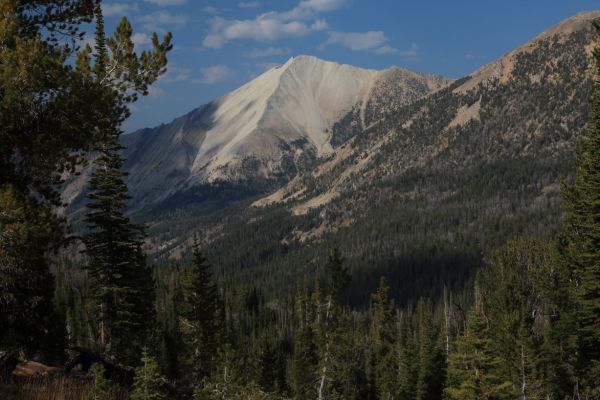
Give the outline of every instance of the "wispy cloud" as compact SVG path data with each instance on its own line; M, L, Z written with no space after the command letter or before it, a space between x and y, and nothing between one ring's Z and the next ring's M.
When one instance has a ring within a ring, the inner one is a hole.
M202 11L205 13L213 15L216 15L220 13L220 11L218 8L211 6L206 6L202 8Z
M221 18L213 18L211 29L212 33L203 39L203 46L210 48L220 48L229 41L239 39L247 39L268 42L287 37L300 37L308 35L311 31L311 27L305 23L297 21L283 22L277 19L270 18L250 20L228 20Z
M109 17L118 16L122 16L134 13L139 11L138 3L102 3L102 11L105 17Z
M159 87L155 85L151 85L148 89L148 96L151 98L156 98L163 97L166 93Z
M169 65L167 69L167 74L160 78L166 82L183 82L189 80L191 73L191 69L179 67L175 65Z
M288 48L273 47L269 47L264 49L253 49L243 54L244 58L261 58L282 55L288 54L292 51Z
M339 32L333 31L329 33L329 37L326 43L328 45L337 44L355 51L369 51L381 54L387 54L398 51L390 46L386 37L383 31L370 31L362 33L348 32Z
M402 57L410 59L414 59L418 57L419 55L419 47L416 43L412 43L409 49L405 50L397 51L397 55L398 54Z
M174 6L186 4L187 0L144 0L147 2L160 6Z
M136 33L132 35L132 41L136 46L143 47L150 45L151 41L151 39L149 35L145 33Z
M372 51L374 52L374 53L383 55L388 54L395 54L399 53L399 50L386 44Z
M338 9L346 4L348 0L302 0L295 8L282 12L273 11L261 14L254 19L240 20L232 20L216 17L211 20L210 34L203 39L203 46L207 48L220 48L230 41L237 40L252 40L266 42L273 42L285 38L303 37L317 31L322 31L330 28L325 20L317 18L319 13L332 11Z
M223 65L216 65L209 67L203 68L200 70L201 76L200 78L193 81L193 83L204 84L215 84L223 81L232 76L233 76L234 72L231 68Z
M323 12L336 10L345 6L349 2L346 0L304 0L299 4L298 8L310 10L319 12Z
M238 7L241 8L256 8L260 6L261 4L260 2L256 1L251 1L247 2L242 2L238 3Z
M176 14L172 14L165 10L161 10L150 14L143 15L138 17L137 20L142 26L145 30L152 31L161 31L166 30L163 28L180 28L184 26L187 21L187 17L184 15Z

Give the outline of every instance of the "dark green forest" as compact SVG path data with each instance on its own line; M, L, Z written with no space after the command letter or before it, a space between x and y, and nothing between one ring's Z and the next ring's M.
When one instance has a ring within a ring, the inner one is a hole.
M507 139L500 148L490 139L474 142L465 134L461 145L440 154L440 160L458 158L458 153L487 155L486 163L466 162L461 169L425 171L407 168L400 177L383 177L368 188L386 194L372 208L356 191L343 194L337 208L328 209L330 222L343 219L350 204L357 204L357 222L308 245L296 240L284 240L291 231L316 229L315 210L300 218L277 204L259 212L257 222L248 222L244 202L219 210L217 200L197 206L211 215L186 222L178 209L154 211L159 223L149 226L128 214L129 197L120 138L130 107L167 70L172 34L152 35L151 50L135 53L131 23L124 17L112 35L105 32L100 0L8 0L0 2L0 393L2 399L319 399L393 400L600 399L600 45L594 51L595 81L566 107L586 108L587 131L570 132L586 123L576 118L565 124L552 120L543 125L555 142L581 134L573 153L524 154L510 158L518 144ZM65 175L77 173L84 165L91 168L82 220L75 224L60 216L60 185ZM517 77L510 88L447 97L460 81L426 101L473 104L480 95L486 105L517 99L528 85ZM194 231L180 260L147 253L149 243L170 230ZM451 114L422 121L397 139L431 140L417 132L447 126ZM13 373L18 364L28 360L57 368L45 378L24 378ZM557 173L567 176L556 190L534 207L526 207ZM83 24L95 23L95 45L78 46ZM559 96L561 81L552 83L529 91L538 97ZM485 131L518 129L483 107L492 122ZM228 234L208 236L214 220L224 220L230 227ZM382 153L379 164L402 163L401 155ZM362 140L377 138L387 127L375 125ZM564 76L563 66L588 62L583 56L554 66ZM533 105L524 100L520 113L540 116ZM559 58L558 49L549 42L539 52ZM212 200L210 188L198 187L193 195ZM410 191L414 197L400 201L392 194ZM383 119L382 125L399 123L403 115ZM540 54L533 52L519 60L525 65ZM496 198L499 190L513 201L506 204ZM332 183L326 176L309 190ZM473 132L483 128L475 120L466 129ZM564 84L570 93L581 87L572 82ZM539 184L532 190L522 190L532 179ZM575 36L566 45L581 43L583 38ZM179 207L190 198L171 199Z

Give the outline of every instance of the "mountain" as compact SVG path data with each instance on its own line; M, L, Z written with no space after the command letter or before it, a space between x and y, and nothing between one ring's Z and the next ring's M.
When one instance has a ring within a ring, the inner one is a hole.
M368 104L380 104L372 94L365 108L354 107L331 127L333 151L323 153L311 167L299 171L295 177L276 190L206 217L197 203L178 206L175 212L151 214L152 249L161 257L180 257L188 246L187 237L201 226L207 244L206 252L230 276L277 292L278 288L288 288L304 275L316 272L333 245L340 247L355 275L354 296L369 292L377 283L373 277L387 275L397 286L391 290L400 299L435 293L445 284L452 286L466 281L482 262L482 256L516 235L550 238L560 225L559 195L561 178L573 175L575 143L586 131L594 69L591 53L596 41L590 20L600 17L600 12L589 12L567 19L520 47L475 72L421 98L395 106L369 108ZM416 287L431 291L415 293Z
M148 249L157 259L179 258L187 252L190 236L201 228L207 255L223 274L274 293L318 270L333 245L340 247L355 275L355 294L370 292L377 283L373 278L386 274L397 286L391 290L399 298L432 294L445 284L452 286L465 281L482 264L482 256L515 235L551 238L562 221L559 206L560 178L573 176L575 143L586 131L594 69L591 53L596 41L591 22L600 12L588 12L567 19L495 61L456 81L397 69L368 71L303 56L291 59L283 66L270 70L243 87L165 125L124 136L136 219L149 225ZM82 196L75 183L66 197ZM417 287L432 293L414 293Z
M449 86L421 100L386 115L359 135L355 135L310 173L310 177L297 178L269 196L253 203L258 206L294 199L297 203L291 210L296 213L304 213L314 206L322 206L338 197L339 193L353 191L356 186L403 175L407 171L435 171L444 173L474 165L483 166L504 159L516 159L526 157L557 159L571 153L574 140L583 129L588 109L588 101L594 70L591 58L594 42L591 21L600 16L600 12L580 13L558 24L522 46ZM334 131L358 124L358 113L350 113L334 127ZM306 181L312 187L321 189L306 190Z
M125 168L130 174L128 182L136 210L157 207L167 200L165 207L192 201L203 201L192 194L200 187L223 188L222 193L213 193L228 200L262 192L285 183L310 166L319 158L331 154L342 139L333 135L332 128L339 119L351 110L359 111L358 127L364 127L372 121L374 115L411 102L448 84L451 80L440 76L415 73L401 68L392 68L382 71L368 70L326 61L310 56L298 56L290 59L283 65L269 70L243 86L164 125L123 136L126 162ZM71 201L81 199L83 175L77 182L73 182L65 192Z

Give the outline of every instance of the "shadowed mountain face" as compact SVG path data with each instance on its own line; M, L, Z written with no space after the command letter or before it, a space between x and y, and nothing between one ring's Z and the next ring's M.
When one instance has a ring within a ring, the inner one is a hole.
M273 68L236 90L166 124L150 129L144 129L123 137L126 161L125 168L130 174L128 182L133 199L134 210L164 206L172 206L191 201L200 201L196 196L188 197L199 187L226 188L234 200L277 188L314 164L316 160L332 153L334 147L347 138L334 137L332 130L335 123L349 111L356 110L360 116L357 127L361 129L370 124L376 115L381 115L393 107L410 103L448 84L451 80L438 76L421 74L398 68L381 71L367 70L325 61L309 56L292 57L284 66ZM79 194L82 179L68 187L69 198Z

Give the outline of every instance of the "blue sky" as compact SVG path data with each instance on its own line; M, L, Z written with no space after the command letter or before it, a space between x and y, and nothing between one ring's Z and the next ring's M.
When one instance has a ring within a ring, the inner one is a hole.
M572 0L509 0L495 1L473 0L171 0L115 0L103 2L107 26L110 30L122 15L126 15L134 25L136 43L142 48L148 45L148 35L154 31L161 33L172 31L174 48L170 56L169 72L155 84L149 96L140 100L132 108L132 115L123 128L127 131L165 123L243 84L272 66L284 63L290 56L309 53L320 58L367 68L382 69L395 65L419 71L436 73L456 78L467 75L480 66L497 58L562 20L579 12L600 9L600 1Z

